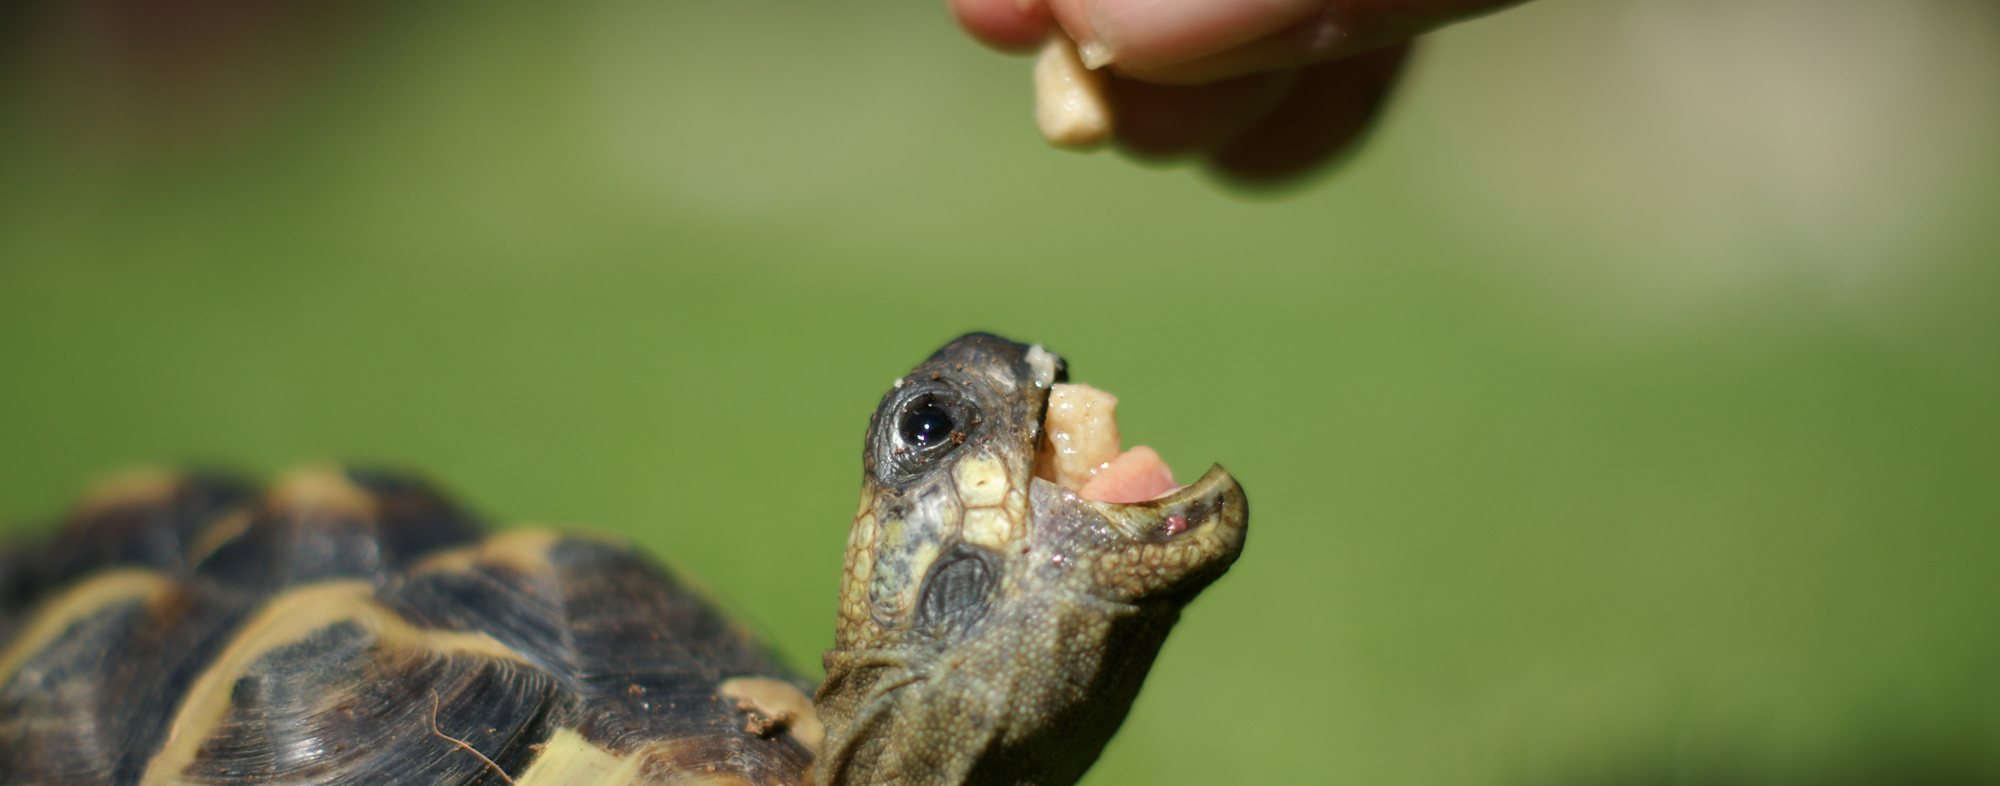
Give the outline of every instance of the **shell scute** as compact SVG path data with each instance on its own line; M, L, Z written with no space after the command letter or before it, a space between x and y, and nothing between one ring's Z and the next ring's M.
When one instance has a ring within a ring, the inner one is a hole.
M740 676L772 676L801 686L779 659L657 563L629 547L588 538L566 538L531 530L503 534L474 547L433 557L399 586L382 591L386 603L409 610L409 618L442 628L482 631L557 675L575 702L552 718L592 747L618 759L641 758L648 762L634 771L635 778L665 778L668 772L726 776L748 783L795 783L810 766L813 752L789 736L746 734L746 711L720 693L720 684Z
M229 686L229 709L203 738L188 762L174 772L155 771L160 782L361 784L474 782L495 767L520 769L532 756L532 745L548 736L550 710L562 705L559 688L548 674L475 653L437 651L385 642L360 624L350 621L325 626L301 640L267 651ZM469 755L460 743L480 753Z
M253 487L237 479L217 474L175 474L143 470L100 483L65 517L55 535L47 541L17 543L0 550L0 637L9 637L30 609L48 596L94 572L126 567L147 568L174 575L189 568L188 550L212 524L255 497Z
M42 607L0 654L0 773L8 783L134 783L167 733L176 705L211 656L227 643L231 630L252 605L239 595L178 581L158 572L130 569L104 574L80 584Z
M421 556L443 548L473 542L480 538L480 523L419 480L376 472L313 468L285 478L260 502L240 515L248 517L219 524L222 536L205 538L213 549L200 556L197 574L255 591L272 591L296 584L340 578L366 578L380 583Z
M653 560L625 545L522 529L480 540L479 522L420 481L379 473L320 469L291 475L260 498L231 482L169 477L86 501L55 541L4 551L0 572L0 630L0 782L142 784L403 783L448 784L543 782L588 786L653 783L798 783L810 768L813 750L721 691L728 680L756 676L808 689L766 647ZM112 538L112 547L79 548L72 532ZM50 565L63 564L74 580L63 585ZM54 550L83 555L57 563L46 558Z

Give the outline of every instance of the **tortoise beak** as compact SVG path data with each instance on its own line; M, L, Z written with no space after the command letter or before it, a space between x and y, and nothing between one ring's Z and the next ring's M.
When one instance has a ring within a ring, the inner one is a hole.
M1093 572L1092 582L1116 600L1128 602L1168 594L1185 602L1227 570L1241 552L1247 531L1248 499L1241 485L1221 465L1214 465L1196 482L1163 497L1136 503L1102 503L1038 478L1033 481L1031 493L1032 537L1057 541L1058 551L1090 560L1079 568Z
M1241 549L1247 522L1247 499L1240 484L1220 465L1214 465L1192 484L1160 498L1134 503L1110 503L1082 500L1100 512L1115 529L1134 541L1161 542L1191 539L1212 539L1233 549Z

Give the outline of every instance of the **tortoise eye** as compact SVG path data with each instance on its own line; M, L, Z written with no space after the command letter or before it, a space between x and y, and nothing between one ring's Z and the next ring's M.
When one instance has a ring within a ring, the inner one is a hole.
M904 414L899 427L900 433L905 442L914 446L927 447L938 444L950 438L956 426L949 413L934 404L930 404Z

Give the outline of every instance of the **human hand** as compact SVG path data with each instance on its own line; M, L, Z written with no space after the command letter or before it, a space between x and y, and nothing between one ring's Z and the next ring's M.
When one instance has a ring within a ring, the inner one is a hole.
M1107 91L1118 145L1138 158L1159 160L1198 159L1225 178L1248 184L1275 184L1309 173L1355 142L1377 114L1408 57L1412 37L1449 23L1508 5L1520 0L949 0L953 13L971 35L1004 52L1036 49L1057 27L1074 39L1085 65L1110 69Z

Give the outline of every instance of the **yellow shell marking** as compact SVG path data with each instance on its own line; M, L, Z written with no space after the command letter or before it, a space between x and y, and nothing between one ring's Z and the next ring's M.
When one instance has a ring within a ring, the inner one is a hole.
M202 528L185 552L184 561L191 568L198 565L216 550L248 531L254 522L254 516L250 510L237 510Z
M169 500L180 487L180 478L176 474L156 468L144 468L130 471L107 478L93 485L76 509L78 515L87 517L118 506L157 504Z
M374 586L369 582L348 580L307 585L272 598L238 633L236 638L192 686L173 722L160 754L153 759L142 783L152 786L186 783L179 776L194 760L198 749L230 711L233 686L260 657L276 648L297 642L328 626L352 621L384 645L443 653L466 652L522 663L521 656L484 633L469 633L419 629L373 601Z
M623 786L634 782L644 761L641 756L621 757L591 743L573 728L560 728L544 743L545 747L524 773L514 779L515 786Z
M677 747L671 742L656 744L622 757L591 743L574 729L560 728L546 741L540 754L521 775L513 779L514 786L688 786L748 786L742 778L732 773L692 772L667 764Z
M326 466L302 469L285 477L268 493L268 503L275 509L303 512L324 511L340 513L372 519L377 512L377 504L373 495L349 481L345 473L335 467Z
M518 529L495 535L476 545L435 554L417 563L408 571L412 575L431 573L466 573L479 564L500 564L528 576L546 575L554 570L547 553L560 541L562 536L550 530L532 529Z
M6 685L29 659L59 638L74 625L110 606L136 599L152 605L175 587L174 581L157 572L141 569L127 569L102 574L69 590L38 611L4 650L0 650L0 686Z

